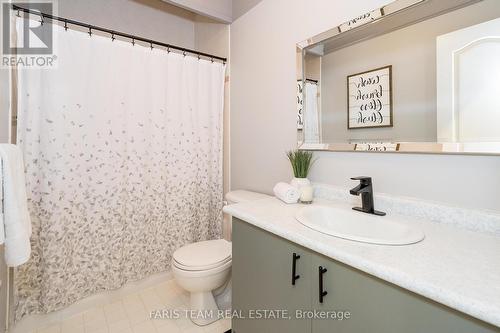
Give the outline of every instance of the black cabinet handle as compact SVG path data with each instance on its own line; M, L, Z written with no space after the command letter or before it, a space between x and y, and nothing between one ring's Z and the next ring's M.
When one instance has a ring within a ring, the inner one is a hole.
M300 259L300 255L293 253L292 266L292 285L295 285L297 280L300 278L300 275L297 275L296 272L296 264L298 259Z
M319 266L319 302L322 303L324 298L328 293L328 292L323 290L323 276L327 271L327 269L322 267L323 266Z

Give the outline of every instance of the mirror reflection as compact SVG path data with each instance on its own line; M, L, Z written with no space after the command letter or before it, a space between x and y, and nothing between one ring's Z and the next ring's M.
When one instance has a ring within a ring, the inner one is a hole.
M326 34L331 36L300 49L299 74L297 85L298 118L297 123L299 144L336 144L350 150L398 150L406 144L407 149L413 149L406 143L419 143L422 151L429 147L444 152L454 147L453 143L460 143L458 150L500 151L500 63L500 0L468 1L428 0L417 2L388 14L383 8L359 17L360 23L354 19ZM441 145L425 145L429 143L440 143Z

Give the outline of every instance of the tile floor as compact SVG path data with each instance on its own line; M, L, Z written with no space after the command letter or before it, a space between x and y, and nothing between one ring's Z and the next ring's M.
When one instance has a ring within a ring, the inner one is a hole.
M203 327L196 326L188 318L172 319L151 319L149 313L153 310L171 309L186 310L189 302L189 295L176 285L175 281L170 280L123 297L110 303L97 306L68 318L64 318L59 321L48 326L24 333L222 333L230 329L230 319L222 319L210 325Z

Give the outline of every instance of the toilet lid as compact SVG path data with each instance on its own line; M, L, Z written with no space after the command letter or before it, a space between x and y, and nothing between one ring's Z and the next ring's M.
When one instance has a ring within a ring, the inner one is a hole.
M261 199L270 198L270 196L265 194L250 191L244 190L234 190L236 191L231 191L227 193L226 193L225 197L228 202L231 203L240 203L244 202L260 200Z
M179 264L178 267L192 268L215 267L224 263L231 259L231 243L222 239L217 240L212 240L193 243L183 247L174 252L173 257L174 261Z

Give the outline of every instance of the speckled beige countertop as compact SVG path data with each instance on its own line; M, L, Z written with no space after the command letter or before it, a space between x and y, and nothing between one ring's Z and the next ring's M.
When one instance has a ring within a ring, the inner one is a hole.
M388 211L388 216L401 220L405 223L417 223L426 235L424 240L416 244L401 246L390 246L367 244L334 237L320 233L301 224L295 218L295 214L304 205L297 204L287 205L273 197L255 201L230 205L223 208L225 212L260 228L377 277L460 311L489 323L500 327L500 236L492 233L473 231L452 223L440 223L426 219L403 216ZM342 208L349 208L353 205L342 200L315 199L314 205L329 205Z

